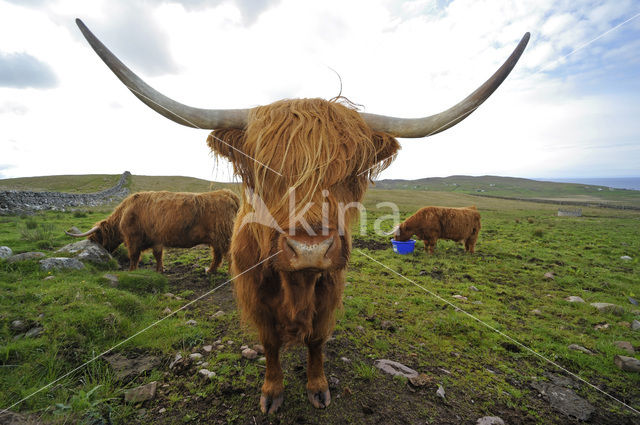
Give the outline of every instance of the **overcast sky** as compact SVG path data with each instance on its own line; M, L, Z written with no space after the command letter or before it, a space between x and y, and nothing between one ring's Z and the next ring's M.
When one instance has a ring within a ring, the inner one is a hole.
M197 107L218 108L250 107L284 98L309 97L331 98L339 93L338 71L342 79L342 94L369 112L412 118L442 111L468 95L500 66L525 32L531 31L531 40L518 65L494 95L462 123L445 132L425 139L400 139L402 147L397 159L379 178L417 178L458 174L533 177L616 177L640 175L640 15L640 3L630 0L597 1L363 0L302 1L298 0L100 0L0 0L0 178L65 174L117 174L126 170L143 175L181 175L228 182L232 177L228 163L214 161L205 145L207 131L183 127L162 117L137 100L104 65L82 37L73 20L78 16L125 63L155 88L178 101Z

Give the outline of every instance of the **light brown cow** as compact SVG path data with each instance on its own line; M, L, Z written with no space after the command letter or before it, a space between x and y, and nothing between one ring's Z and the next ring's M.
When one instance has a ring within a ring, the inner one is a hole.
M476 243L481 226L481 217L475 206L460 208L451 208L431 206L421 208L393 230L394 238L399 241L408 241L414 234L423 241L425 250L433 254L438 239L444 239L457 241L463 243L467 252L474 253Z
M156 261L156 271L163 272L163 247L188 248L201 244L210 245L212 254L212 260L207 272L214 272L228 253L232 234L234 220L240 205L239 197L228 189L204 193L179 193L162 191L156 192L140 192L129 196L119 204L109 217L97 223L91 230L80 234L66 233L71 236L78 237L88 236L88 239L99 244L112 253L123 241L127 248L130 262L130 271L137 268L141 252L151 248Z
M357 112L349 103L338 100L306 99L284 100L251 109L215 110L194 108L174 101L151 88L111 53L78 19L78 25L93 49L124 84L143 102L162 115L178 123L191 127L213 129L207 143L215 153L232 161L235 172L243 179L244 203L236 221L231 247L232 267L236 296L244 317L256 326L266 354L266 372L259 404L263 412L274 413L283 402L283 374L279 359L280 348L289 344L304 344L308 347L307 395L314 407L323 408L330 404L330 395L323 367L323 347L334 326L334 311L340 306L345 280L345 267L351 251L350 225L356 210L352 209L343 214L339 206L361 201L370 180L391 163L400 146L394 137L424 137L440 132L462 121L493 93L514 67L530 38L527 32L509 58L490 79L464 100L444 112L423 118L405 119ZM268 215L272 220L248 220L256 211L256 199L267 209L256 215Z

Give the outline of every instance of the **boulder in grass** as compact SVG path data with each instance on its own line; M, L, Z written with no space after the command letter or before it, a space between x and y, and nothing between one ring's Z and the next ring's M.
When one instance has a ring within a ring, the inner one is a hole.
M85 268L84 264L75 258L59 257L51 257L39 261L41 269L45 271L56 270L63 270L67 269L74 270L81 270Z
M624 313L624 309L622 307L615 304L609 303L598 302L596 303L591 303L592 306L596 308L599 312L604 313L610 313L618 315L622 315Z
M74 255L78 259L82 261L89 261L95 263L105 263L111 260L112 257L108 251L100 245L87 239L85 239L65 246L56 251L58 253L69 253Z
M125 391L125 401L131 403L136 403L145 401L153 399L155 396L157 385L157 381L150 382L151 383L134 388Z
M15 254L7 258L6 259L7 262L11 263L24 261L41 258L45 257L45 254L41 252L27 252L25 253Z
M386 373L394 376L397 375L403 376L407 378L417 377L419 374L418 372L398 362L392 360L384 359L379 359L374 362L374 366L379 369Z
M0 258L5 259L13 255L12 249L7 246L0 246Z
M640 360L632 357L625 356L619 355L614 356L614 362L616 366L622 370L630 372L640 372Z

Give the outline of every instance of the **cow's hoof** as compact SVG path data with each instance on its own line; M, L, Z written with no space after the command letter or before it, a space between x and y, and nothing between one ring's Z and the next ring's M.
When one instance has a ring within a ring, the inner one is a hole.
M325 408L329 406L331 399L330 391L328 389L324 391L319 391L315 392L307 389L307 393L309 400L315 408Z
M283 393L277 396L269 396L261 393L260 402L260 407L262 412L267 414L271 414L276 412L282 404L284 397Z

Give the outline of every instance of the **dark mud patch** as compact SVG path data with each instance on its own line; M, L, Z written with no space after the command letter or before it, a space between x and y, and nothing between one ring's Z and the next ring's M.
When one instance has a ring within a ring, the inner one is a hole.
M369 240L359 239L354 237L352 240L352 248L365 248L371 250L377 250L392 249L392 246L390 242L384 242L373 240Z

